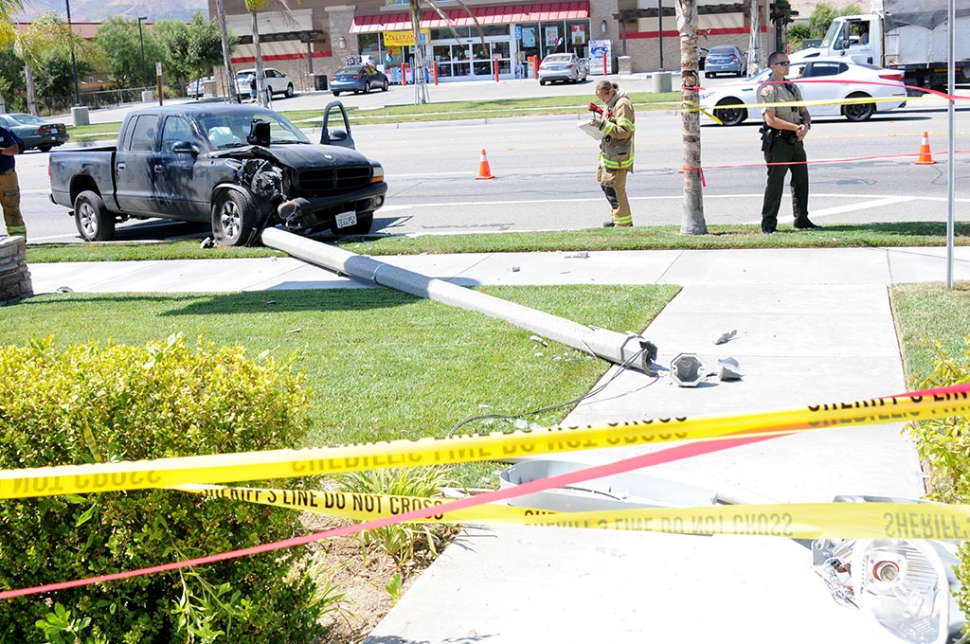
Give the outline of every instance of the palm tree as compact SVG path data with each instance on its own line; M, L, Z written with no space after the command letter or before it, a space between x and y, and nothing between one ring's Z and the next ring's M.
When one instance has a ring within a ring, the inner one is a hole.
M688 235L699 235L708 233L704 216L701 174L701 156L700 121L698 88L699 84L698 69L698 14L695 0L676 0L676 13L678 28L681 37L682 97L683 161L684 189L681 234Z
M0 0L0 47L5 47L15 41L17 37L17 32L14 26L11 15L24 9L22 0ZM6 111L2 93L0 93L0 113L5 113Z
M426 64L424 58L424 50L420 45L420 18L421 12L420 5L423 1L440 16L447 24L455 39L460 38L447 14L440 8L435 0L409 0L409 13L412 24L413 37L415 45L415 104L428 104L430 100L426 84L425 72ZM487 50L487 45L484 38L484 33L474 13L460 0L455 0L466 12L470 16L476 27L483 48Z
M14 42L14 52L25 64L25 76L27 95L27 107L30 114L36 115L36 94L34 78L34 70L43 67L43 53L52 48L71 48L89 60L98 61L101 56L100 49L95 42L78 37L56 12L48 11L43 14L22 32L18 32Z
M256 71L257 95L259 104L266 108L268 102L264 91L265 85L264 69L259 40L257 13L265 8L270 3L283 14L283 19L296 25L295 18L284 0L245 0L246 9L250 12L253 43L255 53ZM296 0L299 5L300 0ZM235 82L232 78L230 82Z

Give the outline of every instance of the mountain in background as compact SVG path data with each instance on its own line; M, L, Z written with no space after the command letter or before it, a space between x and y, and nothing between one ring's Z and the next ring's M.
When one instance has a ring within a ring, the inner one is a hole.
M102 22L111 16L118 15L132 19L142 16L147 16L147 22L156 22L160 20L175 19L190 22L194 14L201 10L204 16L208 17L208 0L168 0L153 3L143 0L70 0L71 22ZM27 0L25 10L18 15L16 21L29 22L51 9L66 19L66 0Z

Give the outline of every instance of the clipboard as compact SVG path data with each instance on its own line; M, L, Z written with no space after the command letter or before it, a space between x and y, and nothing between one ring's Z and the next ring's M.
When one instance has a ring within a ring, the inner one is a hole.
M598 128L595 124L588 122L582 122L577 124L581 131L582 131L595 140L599 141L605 138L606 134Z

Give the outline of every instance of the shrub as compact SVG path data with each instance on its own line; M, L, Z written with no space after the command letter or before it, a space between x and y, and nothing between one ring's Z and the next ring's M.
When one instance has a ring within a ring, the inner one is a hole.
M916 441L919 454L925 469L928 473L927 496L930 500L954 504L970 504L970 418L965 416L927 420L910 426L910 434ZM962 354L955 357L950 353L945 342L931 341L935 356L933 373L915 379L914 388L918 390L935 388L970 382L970 334L965 339ZM959 606L964 615L970 615L970 546L965 542L960 545L958 552L961 564L954 570L962 588L957 597Z
M455 484L446 476L447 469L439 467L418 468L391 468L378 470L351 472L339 476L335 479L343 492L429 498L439 495L440 489ZM437 556L439 546L448 543L457 531L456 527L442 524L414 523L398 523L365 531L362 535L364 548L375 545L396 561L398 568L415 557L415 546L421 543L420 538L427 546L427 550L433 558Z
M308 429L309 394L291 362L281 364L266 356L251 361L241 348L218 348L198 342L194 352L176 335L167 342L138 347L96 343L57 349L51 340L31 342L29 347L0 347L0 469L28 468L106 460L129 460L274 449L297 445ZM155 574L0 602L0 642L45 642L45 634L35 623L43 619L50 634L73 626L66 641L128 643L212 641L221 632L233 643L308 642L321 630L316 621L323 612L314 575L292 575L303 552L281 551L221 562L186 571ZM11 589L102 575L237 549L290 537L301 530L296 512L163 490L0 500L0 588ZM254 485L272 486L272 481L253 481Z
M964 504L970 503L970 419L963 417L947 417L923 421L910 426L910 434L916 441L919 455L929 475L927 487L928 498L935 501ZM923 340L924 344L931 343L935 357L931 374L915 376L913 387L916 391L970 382L970 336L967 336L962 356L952 357L945 342Z

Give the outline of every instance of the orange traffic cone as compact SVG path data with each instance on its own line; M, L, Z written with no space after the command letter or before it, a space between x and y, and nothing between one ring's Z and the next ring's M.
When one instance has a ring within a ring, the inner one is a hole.
M490 168L485 149L483 148L481 152L481 156L479 174L476 178L477 180L492 179L495 177L491 173Z
M933 160L928 139L928 133L924 130L918 158L914 163L918 165L928 165L935 164L935 161Z

